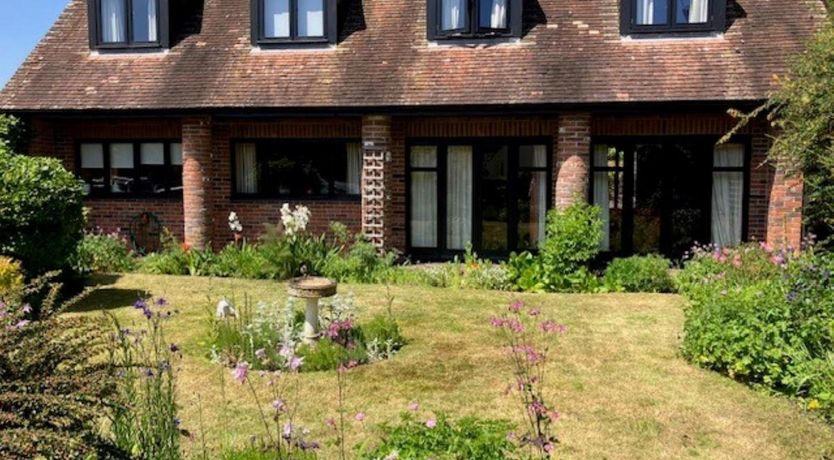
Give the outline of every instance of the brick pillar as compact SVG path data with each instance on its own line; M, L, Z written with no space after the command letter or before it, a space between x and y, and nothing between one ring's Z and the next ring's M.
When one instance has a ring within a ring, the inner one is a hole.
M362 186L362 198L361 217L362 233L376 246L382 248L386 245L385 237L386 233L385 210L386 191L385 184L385 162L390 155L391 133L391 117L374 115L363 117L362 124L363 159Z
M584 112L572 112L559 114L556 155L555 194L555 206L559 209L563 209L571 205L577 196L581 199L587 199L589 179L590 151L590 134L591 114Z
M185 243L191 247L202 248L208 244L210 236L210 196L209 189L210 183L211 145L211 119L207 117L185 118L182 123L183 167L183 202Z
M767 226L767 242L774 247L788 247L797 249L801 246L802 232L802 213L804 185L801 176L787 175L781 168L777 167L773 179L770 190L770 199L768 207Z

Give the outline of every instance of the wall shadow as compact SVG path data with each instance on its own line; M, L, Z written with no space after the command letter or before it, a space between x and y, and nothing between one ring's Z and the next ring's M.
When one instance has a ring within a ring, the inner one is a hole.
M143 290L139 290L112 288L101 288L93 291L68 310L68 312L82 313L80 312L108 311L133 306L137 299L145 299L150 297L150 292Z

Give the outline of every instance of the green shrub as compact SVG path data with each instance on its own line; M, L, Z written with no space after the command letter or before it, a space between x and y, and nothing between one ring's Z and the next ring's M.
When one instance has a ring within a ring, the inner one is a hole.
M84 218L82 201L83 193L81 182L56 159L8 154L0 152L0 254L8 255L20 261L29 276L36 276L51 270L67 268L68 261L82 237Z
M108 234L100 233L86 233L79 244L71 261L72 268L78 273L84 275L94 273L114 273L127 272L133 270L136 264L136 260L125 239L117 233Z
M279 278L279 274L273 268L263 256L258 247L255 245L244 242L242 245L229 244L217 254L216 263L212 270L213 276L228 277L232 277L256 279L274 279Z
M60 315L68 306L55 304L60 286L52 283L54 274L34 280L26 289L30 292L40 292L43 302L32 306L32 311L20 304L0 304L0 421L0 459L60 458L130 458L128 452L121 450L111 442L109 434L101 430L102 422L117 391L117 375L114 368L100 361L112 347L110 340L111 325L103 318L79 317Z
M831 387L824 370L834 343L834 256L809 252L797 255L750 245L734 250L699 249L680 275L680 289L691 300L685 311L685 334L682 346L683 355L693 362L751 384L760 384L789 395L815 402L828 417L834 416L834 407L827 389Z
M439 460L466 460L470 459L489 460L502 460L515 457L516 452L515 447L509 440L509 434L513 426L506 421L483 420L472 417L463 418L454 423L442 414L430 419L433 424L426 420L418 420L414 414L403 414L399 425L382 425L382 442L367 451L359 447L359 459L375 459L388 458L396 452L396 458L404 460L421 460L432 458Z
M22 272L22 268L19 262L7 257L0 256L0 301L11 302L16 300L20 300L24 286L24 278Z
M153 274L208 276L215 275L217 256L209 246L203 249L192 248L185 244L179 244L174 236L167 232L163 237L163 248L161 252L149 254L143 258L138 268L141 272Z
M401 334L399 325L394 317L390 314L380 314L376 315L367 323L362 326L362 334L366 343L370 343L376 341L379 345L389 344L393 350L398 350L405 345L405 340Z
M331 338L323 338L311 345L302 344L298 351L298 355L304 359L302 368L306 372L314 372L332 370L336 369L341 365L345 363L353 362L357 364L363 364L368 362L368 353L362 341L357 341L352 349L336 343Z
M599 244L602 234L602 225L599 208L578 199L574 204L563 210L549 210L547 217L547 235L537 255L526 252L511 255L507 265L510 280L516 289L524 291L551 292L576 292L592 291L600 288L600 282L587 267L599 252Z
M671 292L676 288L670 273L671 265L670 261L658 255L638 256L614 259L608 266L605 272L604 282L607 288L613 291L663 293Z
M341 282L364 283L371 283L379 280L384 272L392 266L396 257L395 253L380 253L379 249L369 242L362 235L356 235L352 241L346 241L339 252L332 252L326 260L322 268L322 275Z

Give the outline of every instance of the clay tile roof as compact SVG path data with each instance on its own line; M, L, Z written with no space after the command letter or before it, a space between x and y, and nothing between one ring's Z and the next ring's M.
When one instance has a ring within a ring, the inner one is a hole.
M723 36L691 39L623 39L619 33L618 0L525 0L524 37L518 42L483 47L439 46L426 43L425 0L342 0L339 4L341 20L338 46L333 49L254 51L250 44L249 0L203 0L202 13L190 18L173 18L172 45L168 52L151 54L95 55L88 47L86 0L72 0L56 23L0 94L0 110L27 110L384 107L509 104L571 104L624 102L761 100L774 88L773 75L785 72L787 58L798 50L825 18L823 0L730 0L727 32Z

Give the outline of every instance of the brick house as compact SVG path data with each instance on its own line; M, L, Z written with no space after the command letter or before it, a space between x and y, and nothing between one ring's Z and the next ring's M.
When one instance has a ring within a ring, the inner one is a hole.
M715 144L734 124L726 109L751 109L767 97L792 54L797 53L826 16L821 0L74 0L0 94L0 109L29 119L37 132L30 153L58 157L86 183L91 226L128 229L141 214L152 215L191 246L222 245L231 238L226 217L235 210L251 238L268 222L277 223L283 202L309 206L315 232L338 220L382 245L422 258L446 256L461 251L470 241L481 254L499 255L536 246L544 234L545 210L585 198L601 206L606 229L602 249L615 254L659 252L676 257L697 241L731 245L747 239L797 245L801 236L802 183L762 163L769 145L768 124L763 119L748 126L727 144Z

